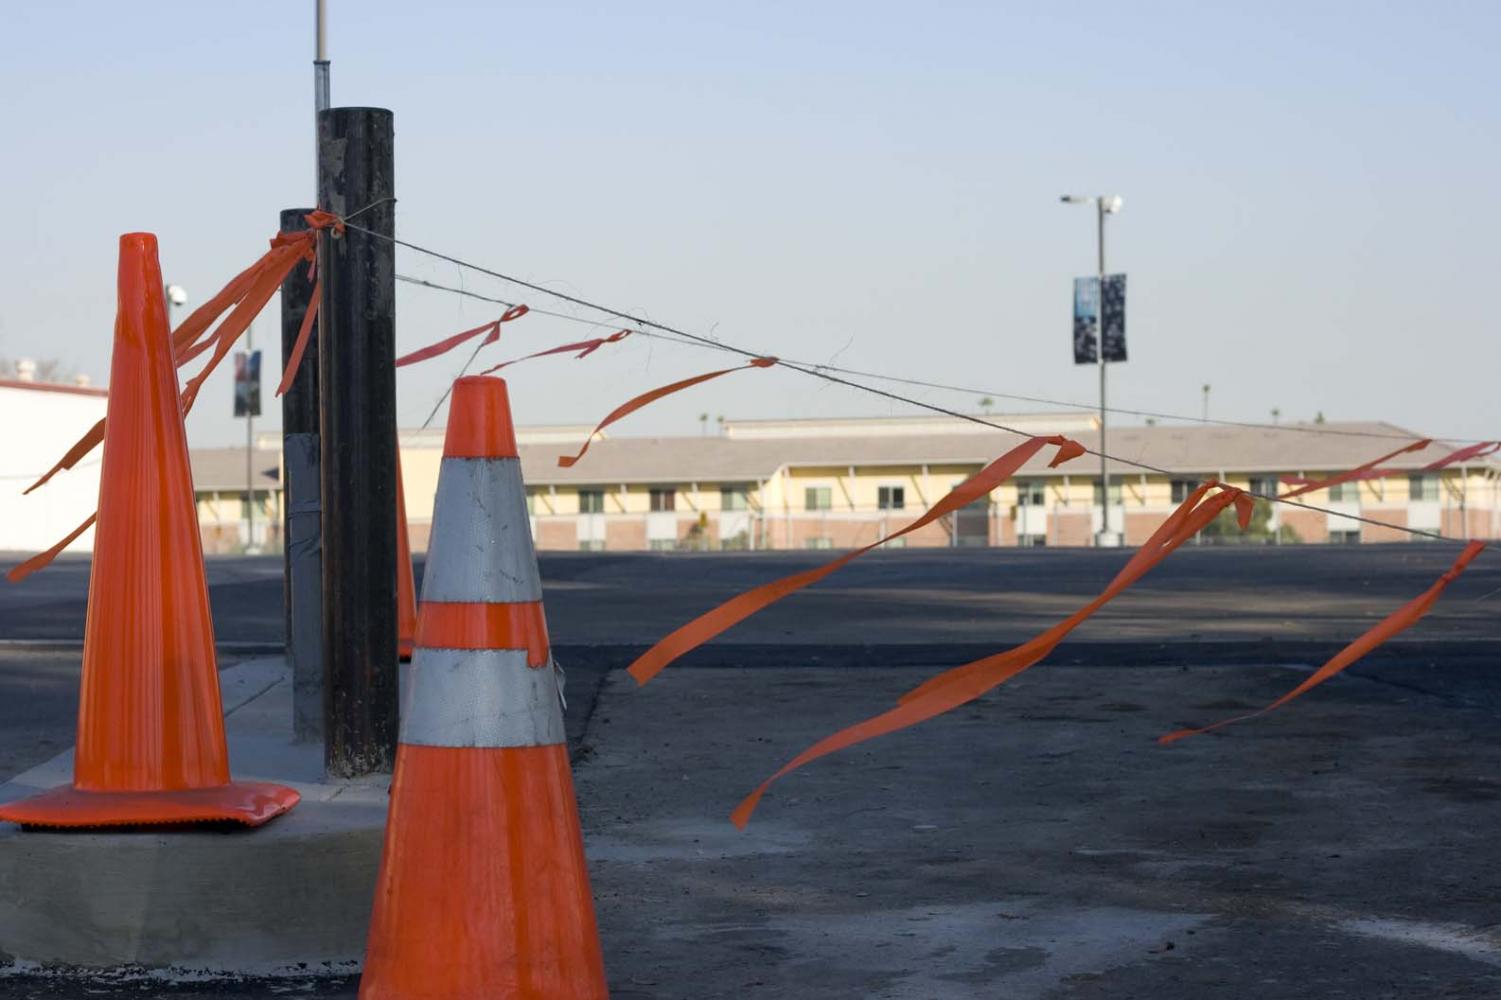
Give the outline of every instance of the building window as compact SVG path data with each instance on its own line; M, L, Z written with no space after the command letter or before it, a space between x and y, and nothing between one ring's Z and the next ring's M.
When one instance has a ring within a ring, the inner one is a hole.
M1435 501L1439 499L1439 476L1431 474L1415 474L1409 476L1409 499L1416 502L1427 501Z
M1047 538L1045 534L1022 534L1018 536L1017 543L1019 547L1045 547L1047 542Z
M1191 480L1175 479L1170 481L1171 502L1175 504L1181 504L1188 498L1199 485L1197 481Z
M578 544L579 551L592 552L605 551L605 542L602 540L580 540Z
M1334 502L1357 502L1359 498L1359 486L1357 482L1337 483L1329 487L1329 501Z
M677 549L677 543L675 539L651 539L649 542L649 547L651 551L673 551Z
M832 506L832 487L806 487L804 509L810 511L829 510Z
M899 510L904 508L904 486L878 486L878 507L883 510Z
M596 514L603 513L604 501L604 492L600 490L590 490L580 489L578 493L579 512L585 514Z
M1122 504L1122 482L1117 478L1112 478L1110 489L1110 502L1113 507ZM1097 506L1102 505L1103 490L1100 481L1096 480L1093 484L1093 503Z
M1361 541L1360 532L1357 528L1353 530L1334 530L1329 532L1329 542L1332 544L1357 544Z
M749 509L749 491L747 487L741 486L725 486L720 489L721 501L721 509L727 511L736 511Z
M832 542L831 538L824 536L820 537L812 537L805 539L804 546L807 549L820 550L832 549Z
M675 508L675 502L676 490L671 488L654 488L649 491L650 495L650 510L654 512L672 512Z
M527 510L529 515L535 515L536 511L536 494L529 490L526 494L526 502Z
M907 546L907 537L901 537L886 540L881 547L889 549L901 549Z
M1018 506L1033 506L1040 507L1046 505L1045 488L1045 482L1041 480L1022 480L1017 482Z
M1275 476L1263 476L1259 477L1252 477L1249 482L1249 492L1265 497L1273 497L1279 495L1280 489L1280 479Z

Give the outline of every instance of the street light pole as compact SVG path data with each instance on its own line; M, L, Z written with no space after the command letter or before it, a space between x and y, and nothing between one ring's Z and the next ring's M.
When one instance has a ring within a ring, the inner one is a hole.
M1100 476L1102 487L1102 518L1100 535L1096 541L1097 547L1104 547L1111 540L1110 521L1110 482L1107 458L1107 369L1104 346L1104 286L1106 274L1105 235L1105 223L1107 212L1107 199L1102 196L1095 199L1097 210L1097 256L1099 289L1097 311L1097 362L1099 379L1100 459Z
M1093 203L1097 209L1097 286L1096 309L1096 349L1099 380L1099 394L1101 513L1101 529L1094 542L1100 547L1115 544L1115 536L1110 527L1110 476L1106 457L1107 451L1107 381L1104 336L1105 332L1104 315L1106 268L1105 235L1106 216L1120 212L1124 200L1119 196L1093 196L1063 195L1060 201L1070 204Z
M246 543L246 555L257 552L254 536L255 506L255 496L253 426L253 412L252 399L247 391L245 399L246 433L246 474L247 494L246 517L247 530ZM254 340L253 322L246 328L245 375L247 388L251 387L250 378L251 373L250 368L254 355L253 341ZM259 386L254 386L257 392Z

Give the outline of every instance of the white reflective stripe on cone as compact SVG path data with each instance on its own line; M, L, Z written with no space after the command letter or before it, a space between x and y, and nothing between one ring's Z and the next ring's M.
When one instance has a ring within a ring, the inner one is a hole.
M489 459L442 458L421 597L421 601L491 603L538 602L542 595L519 461L513 458Z
M528 667L526 650L473 650L418 648L404 674L399 742L410 745L494 748L554 745L566 742L556 671L551 665L540 668Z

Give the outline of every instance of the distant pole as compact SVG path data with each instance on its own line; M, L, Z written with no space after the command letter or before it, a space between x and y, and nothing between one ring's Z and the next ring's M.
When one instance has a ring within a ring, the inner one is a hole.
M321 508L317 320L295 379L282 398L283 464L284 615L287 656L293 669L293 737L301 743L321 740L323 725ZM281 357L290 357L310 301L313 283L305 266L295 266L281 285ZM292 208L280 212L280 232L291 233L306 230L309 208Z
M1202 387L1202 421L1207 423L1209 416L1209 404L1211 388L1211 384L1204 384Z
M253 411L248 393L246 399L246 462L247 510L246 515L247 529L246 550L247 554L255 552L254 527L254 505L255 501L253 447ZM249 386L250 367L254 352L254 331L252 322L246 329L245 376Z
M392 770L397 730L396 533L396 458L394 341L394 196L393 115L388 109L332 108L319 113L319 206L341 217L360 214L343 235L320 232L319 388L323 557L323 641L325 765L331 775L346 777Z
M1110 482L1107 456L1107 399L1106 364L1104 338L1104 294L1106 275L1105 236L1105 222L1107 214L1107 202L1104 196L1096 198L1097 214L1098 293L1097 315L1098 331L1096 341L1099 378L1100 460L1100 476L1102 487L1102 511L1101 534L1098 544L1105 545L1110 543Z
M315 50L314 73L315 115L315 129L317 113L327 109L331 102L330 80L326 41L326 13L325 0L315 0Z

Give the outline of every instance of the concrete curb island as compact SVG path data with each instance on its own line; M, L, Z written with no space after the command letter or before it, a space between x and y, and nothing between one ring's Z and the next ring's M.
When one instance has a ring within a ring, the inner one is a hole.
M56 968L94 973L136 969L169 977L349 975L360 968L384 831L388 778L336 783L324 779L321 744L292 744L291 672L282 657L248 660L220 672L232 771L236 779L275 781L296 788L303 800L292 812L260 828L127 829L113 832L30 830L0 823L0 957L14 973ZM0 785L0 801L10 801L72 780L71 750Z

